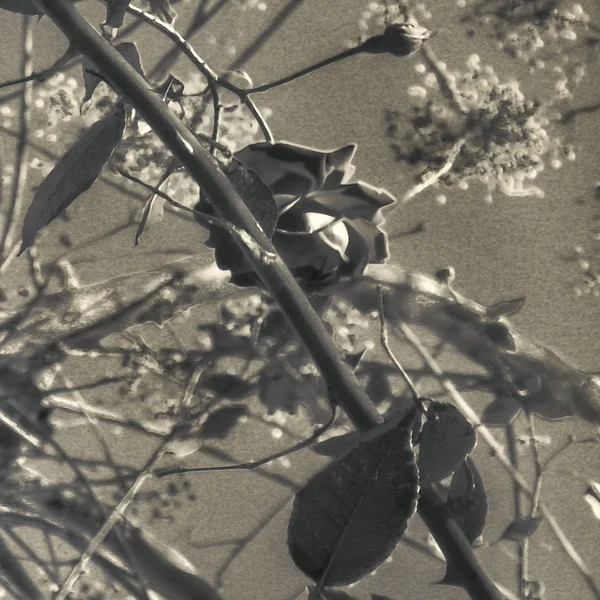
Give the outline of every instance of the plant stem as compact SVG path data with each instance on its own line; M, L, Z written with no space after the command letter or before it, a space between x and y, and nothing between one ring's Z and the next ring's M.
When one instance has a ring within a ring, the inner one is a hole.
M355 47L343 51L285 77L278 80L255 87L245 91L246 94L251 94L262 93L298 79L317 70L361 52L360 47Z
M114 88L133 105L212 201L220 216L244 232L249 240L262 252L253 252L248 241L240 247L282 311L305 345L326 381L337 402L345 411L358 429L367 430L384 421L359 383L352 369L344 360L322 321L244 202L215 161L197 139L149 88L148 84L106 40L66 0L37 0L49 17L83 54L91 58ZM424 489L419 504L439 545L447 551L446 557L462 575L466 585L477 592L472 595L473 600L499 600L500 596L475 558L473 551L460 528L444 513L439 512L443 502L433 489ZM274 255L274 259L264 260L264 254ZM346 51L342 55L347 56L352 52Z
M103 39L70 3L60 0L38 0L47 14L83 54L91 57L113 87L133 105L171 151L187 169L192 177L213 201L222 218L246 233L249 240L266 253L277 257L272 260L264 260L261 253L255 253L244 243L240 247L308 349L340 404L359 428L366 430L383 420L358 382L350 366L345 363L322 321L316 313L309 301L244 202L205 148L185 126L148 87L147 83L116 51L107 40Z

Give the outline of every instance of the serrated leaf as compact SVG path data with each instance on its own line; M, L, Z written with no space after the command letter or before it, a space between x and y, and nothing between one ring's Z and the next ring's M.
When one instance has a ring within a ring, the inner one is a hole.
M310 578L327 586L346 585L357 581L372 571L386 560L402 537L410 519L416 510L419 487L417 470L411 439L415 412L411 411L397 426L372 439L362 442L340 459L336 460L312 478L296 495L288 529L288 548L296 566Z
M102 80L93 73L100 72L97 67L85 54L82 61L82 71L85 93L81 103L83 105L90 100L95 90ZM134 42L123 42L114 47L116 51L143 77L146 78L145 74L137 46Z
M199 437L207 439L221 439L225 438L238 422L240 418L249 414L248 408L244 405L232 405L217 410L211 413L200 428Z
M453 476L447 501L447 505L453 519L464 533L468 541L472 544L482 535L488 511L487 497L482 479L472 459L468 458L455 472Z
M536 531L543 519L542 518L526 517L519 517L512 522L504 531L502 537L504 539L521 542L527 539Z
M40 229L48 225L82 194L89 189L96 180L122 137L125 127L125 109L119 105L114 111L90 127L58 162L37 190L25 217L22 233L22 241L19 256L30 246Z
M453 405L436 402L432 402L429 407L428 415L421 434L419 446L419 469L421 484L428 484L440 481L452 475L474 448L476 441L476 435L472 426L457 408Z
M222 398L238 399L248 396L255 388L243 379L237 376L228 374L216 374L202 380L200 384L202 387L210 390Z
M519 312L525 303L525 297L521 297L513 300L499 302L491 306L486 308L486 317L489 319L496 320L500 318L513 315Z
M130 2L130 0L108 0L106 7L106 16L105 25L114 28L120 28L123 24L125 15Z

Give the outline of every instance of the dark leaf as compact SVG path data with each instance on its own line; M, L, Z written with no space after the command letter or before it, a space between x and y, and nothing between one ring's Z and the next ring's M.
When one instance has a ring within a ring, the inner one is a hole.
M390 597L382 595L376 594L372 594L371 596L371 600L392 600Z
M259 223L266 235L271 238L276 226L278 215L278 210L271 191L267 185L261 179L256 172L246 167L237 160L233 160L229 166L226 175Z
M233 429L238 422L240 418L249 414L248 408L244 405L233 405L216 410L210 414L200 429L199 436L202 438L214 439L215 438L222 439L226 437L229 432Z
M415 412L411 411L397 426L382 434L363 442L316 475L296 495L288 529L288 548L296 566L310 578L327 586L345 585L358 581L386 560L402 537L410 519L416 510L418 493L418 473L411 441Z
M486 317L493 320L496 320L500 318L513 315L520 311L525 302L525 297L523 297L512 300L500 302L491 306L486 309Z
M472 426L455 406L448 404L432 402L429 407L428 415L421 434L419 448L419 458L418 462L421 484L427 484L437 482L449 477L460 465L475 447L476 435Z
M167 101L178 100L182 97L185 87L182 82L171 74L170 73L164 83L157 87L155 91L163 98Z
M309 591L308 600L357 600L355 597L345 592L339 590L335 590L326 588L319 591L316 586L309 585L308 587Z
M125 14L131 0L108 0L106 7L106 20L104 24L105 25L112 28L120 28L123 24Z
M503 539L511 540L520 542L527 539L536 531L543 519L542 518L526 517L519 517L512 522L505 530L502 536Z
M521 405L516 399L511 396L503 395L499 395L484 409L481 420L485 425L492 426L505 426L510 424L516 417L522 409Z
M512 335L507 326L501 323L490 323L485 325L484 326L484 333L489 339L502 349L512 352L516 352L516 344Z
M355 447L362 441L366 441L374 438L384 433L397 426L402 419L409 414L413 406L412 402L407 408L396 411L387 417L385 422L367 432L358 431L354 431L327 439L311 446L311 449L318 454L333 457L339 457ZM416 423L419 420L415 419Z
M435 583L435 585L444 585L457 587L464 588L463 580L458 570L453 567L451 563L446 563L446 570L443 579Z
M220 397L225 398L237 399L242 398L250 394L255 388L243 379L237 376L228 374L217 374L200 381L199 385L212 391Z
M353 370L356 371L361 361L367 350L366 348L361 351L356 353L349 353L345 355L344 359L347 364L350 365Z
M329 438L312 446L311 449L318 454L333 457L338 457L345 453L356 446L360 442L364 435L362 432L355 431L345 434Z
M25 217L22 233L22 241L19 256L30 246L40 229L49 224L83 193L89 189L98 177L122 137L125 126L125 109L119 105L114 111L90 127L58 162L39 187Z
M101 72L90 59L84 56L82 62L82 70L85 92L84 96L81 102L83 106L92 96L96 88L102 80L95 74ZM114 47L119 53L142 77L146 77L138 50L137 45L132 42L123 42Z
M487 497L482 479L473 461L469 458L456 470L453 477L447 501L447 505L452 517L465 534L468 540L472 544L481 536L484 529L488 509Z

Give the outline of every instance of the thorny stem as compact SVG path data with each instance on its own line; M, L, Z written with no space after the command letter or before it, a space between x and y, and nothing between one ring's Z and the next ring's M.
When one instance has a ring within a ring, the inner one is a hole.
M296 332L304 343L339 404L359 430L367 431L384 421L359 383L352 369L344 360L324 325L307 298L244 202L210 155L181 121L172 114L148 87L146 82L116 51L109 42L100 36L69 2L62 0L36 0L49 17L84 55L93 58L94 62L119 94L132 104L175 156L179 159L199 186L204 189L222 217L241 229L248 238L240 247ZM440 510L443 503L438 493L427 487L421 495L419 505L438 544L447 551L446 557L462 576L469 593L478 600L497 600L499 594L478 562L463 532L450 517ZM277 259L266 261L249 247L250 243L270 254L275 254Z
M174 28L155 17L130 4L127 10L136 15L163 33L176 44L180 47L181 51L185 55L207 80L215 104L215 117L219 110L217 85L230 91L239 97L242 103L246 105L258 123L267 142L273 142L273 136L266 122L258 109L252 99L250 99L245 91L232 84L225 78L220 77L210 67L198 54L185 38L178 33Z

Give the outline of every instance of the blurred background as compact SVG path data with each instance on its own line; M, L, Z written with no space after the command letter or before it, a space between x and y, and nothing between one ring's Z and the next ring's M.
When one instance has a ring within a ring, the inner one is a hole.
M583 370L600 371L600 299L592 293L580 295L584 269L573 259L576 246L591 246L600 209L593 192L600 178L598 167L600 111L581 114L567 125L556 125L554 135L573 147L577 158L554 170L550 165L535 179L545 197L508 197L497 191L489 204L485 185L470 182L468 189L448 188L444 205L439 200L440 190L429 189L396 208L387 218L392 263L429 274L447 265L456 268L456 290L483 304L524 296L525 306L512 320L520 333L559 351ZM255 97L258 107L271 111L268 121L276 140L330 150L356 142L355 177L387 190L400 199L414 184L414 170L396 159L386 132L386 110L409 110L414 99L407 90L422 83L420 52L406 59L385 55L360 55L330 66L291 83ZM235 546L233 541L256 527L261 532L241 550L224 577L222 592L224 599L302 599L303 578L289 558L284 543L291 491L253 473L210 473L191 479L196 499L171 510L174 521L155 524L156 534L177 545L210 582ZM279 78L347 48L356 37L368 3L361 0L230 2L214 0L215 14L190 42L216 72L243 68L257 85ZM449 69L463 71L470 55L478 54L482 65L492 65L500 80L517 79L525 97L543 102L550 96L557 76L550 67L531 73L526 65L505 53L484 23L468 26L461 20L474 6L467 1L434 0L421 9L422 25L439 32L428 44ZM213 260L194 221L168 216L133 247L135 226L110 237L110 241L79 249L70 256L81 283L100 283L116 275L134 273L166 261L157 251L187 247L208 265ZM600 525L582 499L587 480L600 477L600 455L581 446L571 452L544 489L544 498L595 572L600 576ZM40 251L48 261L65 251L57 240L67 232L74 244L125 222L134 203L105 182L99 182L69 209L69 222L57 220L40 234ZM367 592L386 594L391 598L465 598L464 591L430 585L443 576L443 563L401 546L391 561L354 588L357 597L368 598ZM531 572L546 583L546 600L593 598L550 534L542 530L532 551ZM479 444L476 458L490 497L490 518L484 541L495 541L511 518L512 494L508 477ZM21 52L21 16L3 12L0 16L0 81L18 78ZM66 49L66 39L47 17L35 26L35 70L52 64ZM234 453L262 456L283 442L261 435L260 424L230 436L221 443ZM494 578L515 590L515 553L492 546L481 551L482 560ZM172 45L145 24L133 35L148 73ZM573 106L597 103L599 66L591 52L585 76L574 93ZM0 133L6 169L13 161L17 138L9 133L18 127L15 105L3 105ZM316 469L315 456L302 452L285 474L300 483ZM24 268L17 259L2 277L2 287L13 292L23 284ZM41 137L34 141L58 156L73 138L66 134L57 138ZM196 1L177 3L177 30L183 33L195 9ZM571 420L541 426L550 435L584 431ZM286 14L285 20L253 53L248 50L276 16ZM77 8L95 24L103 20L103 8L85 0ZM131 438L113 444L124 457L148 450ZM184 57L169 72L185 82L192 70ZM593 23L600 23L600 5L590 1L583 4ZM86 442L71 428L68 439L73 448ZM32 167L27 185L38 185L41 177ZM414 235L400 235L423 222L425 231ZM165 482L151 482L147 488L165 491ZM69 74L81 81L80 68ZM125 25L135 20L128 14Z

